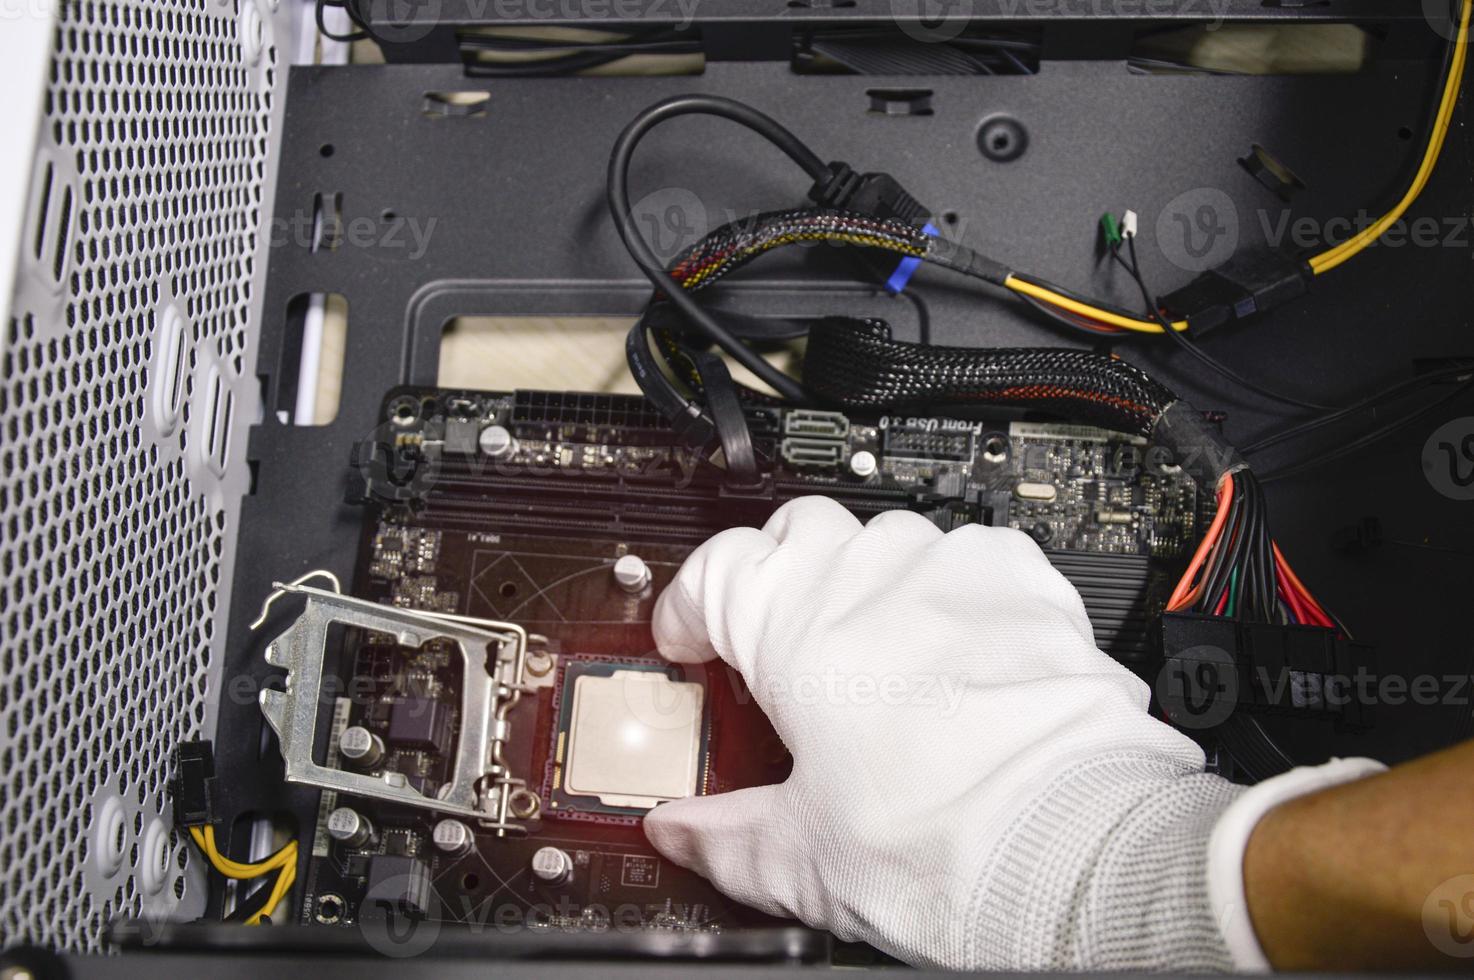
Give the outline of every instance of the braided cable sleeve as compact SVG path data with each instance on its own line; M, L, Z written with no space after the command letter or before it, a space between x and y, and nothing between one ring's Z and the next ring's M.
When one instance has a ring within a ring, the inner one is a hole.
M1132 434L1150 435L1163 411L1176 400L1172 392L1139 369L1110 355L1072 349L1050 348L977 349L928 346L894 341L883 323L833 318L816 323L810 333L804 368L804 383L815 395L846 408L924 408L941 404L982 403L1038 408L1077 422L1093 424Z
M689 292L703 288L772 249L805 242L842 242L858 246L883 249L900 255L921 258L927 255L932 238L922 230L901 221L884 220L858 213L840 210L804 208L765 213L731 222L715 230L678 258L671 268L670 275Z

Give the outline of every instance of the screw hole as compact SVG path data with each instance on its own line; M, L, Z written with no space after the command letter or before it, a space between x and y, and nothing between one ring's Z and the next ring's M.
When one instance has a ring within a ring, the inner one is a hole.
M396 212L391 209L385 209L381 214L381 220L386 223L395 221L398 216Z
M480 882L479 876L473 872L468 872L462 876L461 882L463 889L467 891L473 891L479 888Z
M1409 141L1413 138L1414 134L1413 130L1409 127L1403 126L1398 129L1398 138L1404 141Z
M952 225L958 224L959 216L957 212L948 210L950 211L943 212L942 219L945 224Z
M519 588L515 582L509 581L505 581L500 586L498 590L499 594L505 598L513 598L518 594Z
M335 152L334 144L326 143L321 145L319 152L322 157L327 158L332 157Z
M996 162L1010 162L1022 156L1027 149L1029 136L1024 127L1014 118L1007 116L997 116L984 121L977 134L977 144L983 155Z
M345 904L341 897L334 894L327 894L319 897L316 912L316 918L318 922L326 924L335 924L342 920L345 909Z

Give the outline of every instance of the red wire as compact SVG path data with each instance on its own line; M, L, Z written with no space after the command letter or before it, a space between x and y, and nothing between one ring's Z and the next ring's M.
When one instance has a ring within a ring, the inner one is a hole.
M1289 608L1292 618L1298 623L1304 623L1306 619L1303 606L1298 596L1282 578L1279 584L1279 593Z
M1221 480L1217 489L1217 509L1213 520L1182 578L1175 588L1166 606L1167 611L1177 611L1189 605L1196 599L1201 587L1193 588L1193 580L1212 549L1217 545L1227 521L1229 508L1228 504L1232 497L1234 486L1232 474L1228 474Z
M1300 580L1277 545L1271 542L1275 555L1275 566L1279 573L1279 586L1287 598L1294 598L1291 609L1299 608L1300 619L1318 626L1324 626L1328 629L1336 629L1335 622Z

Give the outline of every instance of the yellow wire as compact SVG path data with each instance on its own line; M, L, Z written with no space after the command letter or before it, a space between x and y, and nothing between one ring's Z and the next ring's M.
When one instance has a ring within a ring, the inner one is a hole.
M221 853L216 844L213 826L190 827L191 837L217 870L226 877L238 880L256 879L275 870L280 871L264 906L245 921L249 925L258 925L263 917L272 915L285 897L295 880L298 849L296 840L290 842L274 854L260 862L246 863L234 861Z
M273 855L259 862L247 863L238 862L225 856L219 851L215 838L213 826L190 828L194 840L216 868L224 875L238 880L256 878L287 863L295 855L296 845L294 840Z
M1166 333L1160 324L1142 319L1123 316L1081 302L1011 275L1004 280L1004 287L1096 321L1134 332L1162 334ZM1179 333L1189 328L1186 320L1172 321L1173 329Z
M246 920L247 925L259 925L262 918L274 915L277 908L285 898L295 880L295 852L293 863L286 865L280 873L266 902L259 910Z
M1410 187L1396 206L1375 223L1344 242L1310 259L1309 264L1313 272L1318 275L1334 269L1370 246L1401 218L1421 193L1435 168L1449 129L1458 98L1467 55L1471 15L1474 10L1474 0L1464 0L1458 32L1454 41L1455 47L1442 99L1421 165Z

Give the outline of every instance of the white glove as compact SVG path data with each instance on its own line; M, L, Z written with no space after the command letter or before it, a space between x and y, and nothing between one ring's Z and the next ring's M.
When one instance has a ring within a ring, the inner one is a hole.
M1243 790L1205 772L1198 745L1147 713L1148 686L1096 648L1081 598L1026 535L1010 530L970 526L945 535L916 513L887 513L864 526L834 501L810 496L781 507L762 531L742 527L720 534L695 551L655 607L654 632L661 653L675 661L721 658L740 672L795 759L786 783L662 804L643 822L650 841L671 860L700 872L738 901L873 945L911 963L956 968L1224 969L1262 962L1250 928L1240 928L1238 955L1228 949L1221 921L1244 913L1210 902L1208 855L1213 825ZM1236 887L1215 887L1240 903L1243 833L1216 858ZM1251 830L1258 811L1234 822Z

